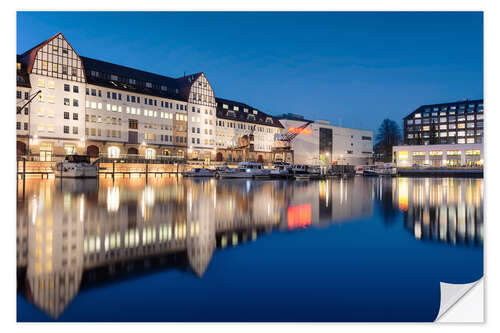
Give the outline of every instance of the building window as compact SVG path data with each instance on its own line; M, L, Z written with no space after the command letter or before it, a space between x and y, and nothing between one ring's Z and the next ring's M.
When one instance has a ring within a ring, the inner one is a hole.
M78 120L78 113L73 113L73 120Z
M64 126L64 128L63 129L65 134L69 134L69 126Z
M68 98L64 98L64 105L66 106L70 106L70 99Z
M64 112L64 119L70 119L70 113L68 112Z
M68 84L64 84L64 91L65 91L69 92L70 90L70 85Z
M71 133L75 134L78 134L78 127L73 127L73 132Z
M73 91L74 93L78 93L79 91L79 87L77 86L73 86Z

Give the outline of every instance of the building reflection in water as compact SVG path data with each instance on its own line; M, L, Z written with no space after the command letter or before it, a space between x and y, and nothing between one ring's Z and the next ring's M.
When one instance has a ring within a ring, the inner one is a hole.
M459 242L466 240L482 241L482 181L388 179L383 181L360 177L348 180L298 181L201 180L166 177L146 181L140 178L87 180L30 180L18 186L17 225L17 255L18 289L35 305L56 319L81 289L89 288L101 283L111 283L120 277L131 277L157 270L178 269L202 277L207 269L215 250L243 244L273 230L296 231L309 226L320 227L372 217L374 203L381 200L404 212L404 224L417 238L436 237L442 241Z
M411 179L405 178L391 179L394 192L395 206L404 213L404 227L418 239L431 240L453 244L482 244L483 240L483 179L463 179L417 178Z

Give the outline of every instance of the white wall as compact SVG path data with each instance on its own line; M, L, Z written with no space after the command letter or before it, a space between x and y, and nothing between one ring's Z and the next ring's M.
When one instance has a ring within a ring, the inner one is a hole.
M323 122L319 123L314 122L305 128L311 131L310 133L302 133L296 136L292 143L292 148L294 152L294 164L322 165L319 158L319 128L328 128L332 129L332 151L327 158L328 162L336 162L339 164L350 164L352 165L365 164L370 161L373 150L373 134L371 131L340 127L329 125ZM298 127L305 123L304 121L281 119L280 121L284 127L282 134L287 133L290 127ZM372 140L362 140L363 136L372 138Z

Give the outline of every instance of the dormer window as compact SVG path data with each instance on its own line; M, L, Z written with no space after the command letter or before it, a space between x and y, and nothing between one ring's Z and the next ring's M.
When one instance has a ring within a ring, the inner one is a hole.
M235 117L235 112L231 110L230 109L227 113L227 116Z
M269 117L266 118L266 123L273 124L273 120Z
M21 63L18 62L16 65L17 65L17 70L21 70Z
M244 108L244 112L247 113L248 113L248 108Z
M167 86L161 85L161 90L166 91L167 91Z
M227 104L223 104L223 108L226 109L228 109L228 105Z
M99 76L99 72L95 71L91 71L91 76L98 77Z
M247 119L251 121L255 121L255 115L251 114L250 113L247 117Z
M118 81L118 76L111 74L110 77L110 79L114 81Z
M237 106L233 106L233 108L235 111L239 111L239 107Z
M147 88L152 88L152 83L148 82L145 83L147 84L145 84Z
M253 114L256 115L258 114L258 111L257 110L253 110Z
M129 80L129 84L136 84L136 80L131 78L129 78L128 82Z

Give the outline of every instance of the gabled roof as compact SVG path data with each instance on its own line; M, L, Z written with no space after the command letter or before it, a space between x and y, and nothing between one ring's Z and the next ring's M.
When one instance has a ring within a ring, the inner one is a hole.
M33 67L34 61L38 51L44 46L54 39L60 36L67 42L69 47L78 55L78 54L71 45L61 32L59 32L53 36L21 54L19 57L20 61L26 65L27 67L27 73L31 73Z
M277 119L272 116L265 113L253 107L241 102L220 98L216 97L217 107L217 118L219 118L244 122L262 125L272 126L280 128L283 128L282 124ZM272 124L266 122L267 117L272 120ZM251 116L249 120L248 115L255 115L255 120L253 120ZM223 108L224 104L228 105L228 109ZM238 107L238 111L234 111L234 106ZM233 111L235 116L232 116L229 111ZM244 111L245 108L248 109L248 113ZM252 111L257 111L256 115Z
M16 86L31 88L29 77L29 76L26 70L26 66L25 64L21 62L21 56L17 54L17 60L16 62L21 64L21 68L18 70L16 70Z

